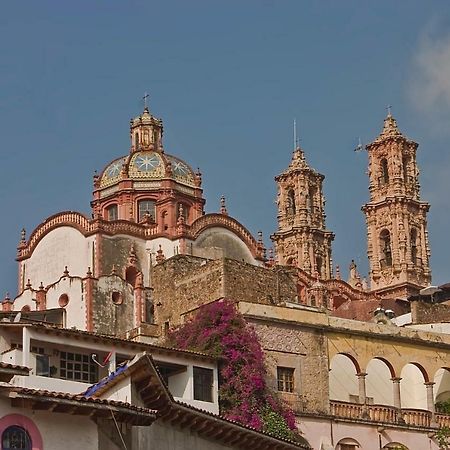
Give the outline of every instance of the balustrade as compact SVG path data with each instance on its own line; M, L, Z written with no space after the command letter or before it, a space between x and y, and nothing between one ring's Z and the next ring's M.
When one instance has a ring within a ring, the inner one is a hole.
M365 405L361 404L337 401L330 401L331 413L333 416L352 419L366 419L377 422L392 423L398 422L403 418L404 423L411 426L430 427L432 419L432 412L430 411L415 409L403 409L400 411L395 407L383 405ZM439 426L450 426L450 415L436 414L436 421Z

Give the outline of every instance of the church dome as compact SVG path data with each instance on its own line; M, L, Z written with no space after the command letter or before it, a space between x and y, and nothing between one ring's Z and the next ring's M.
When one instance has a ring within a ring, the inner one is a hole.
M103 188L114 185L122 179L129 179L134 181L171 179L181 184L191 187L195 187L195 175L191 167L185 162L177 157L153 150L144 150L135 152L130 155L117 158L107 165L100 175L100 188Z
M136 181L152 180L153 181L169 179L190 187L196 187L196 176L191 167L179 158L165 153L162 144L163 125L161 119L155 118L145 106L143 113L130 121L130 131L131 145L130 154L116 159L107 165L99 177L99 189L112 186L125 179Z

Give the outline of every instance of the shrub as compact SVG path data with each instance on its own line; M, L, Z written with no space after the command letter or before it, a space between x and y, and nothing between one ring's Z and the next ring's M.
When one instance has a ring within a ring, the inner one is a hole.
M169 333L169 344L180 349L189 349L204 352L221 359L219 376L220 380L219 400L222 414L227 418L254 428L259 431L264 431L278 437L294 439L297 432L293 411L286 407L268 387L265 380L267 374L265 365L264 354L257 335L253 328L247 324L242 316L231 301L224 300L206 305L200 308L196 316L190 321Z

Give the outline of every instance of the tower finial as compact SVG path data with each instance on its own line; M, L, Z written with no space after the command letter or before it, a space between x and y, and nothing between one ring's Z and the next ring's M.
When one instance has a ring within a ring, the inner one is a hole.
M392 105L388 104L386 108L388 113L387 115L388 117L392 117Z
M293 123L293 136L294 150L296 150L298 146L297 135L297 127L296 118L294 118Z

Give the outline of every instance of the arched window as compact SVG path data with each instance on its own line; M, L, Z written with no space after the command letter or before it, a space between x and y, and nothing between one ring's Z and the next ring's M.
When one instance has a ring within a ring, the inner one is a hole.
M9 427L5 429L2 435L2 450L13 450L11 449L20 450L32 450L31 440L28 432L23 428L15 425Z
M134 140L134 144L136 151L139 147L139 134L137 133L135 133Z
M322 269L323 261L321 257L317 256L316 257L316 269L319 276L322 276Z
M288 192L287 199L287 213L290 215L294 215L296 212L295 195L293 190L291 188Z
M138 203L138 222L141 222L145 217L147 215L151 216L154 221L156 216L155 214L156 210L155 206L155 202L156 201L144 199L146 200L140 200Z
M391 266L392 266L392 259L391 240L389 231L385 228L380 234L381 263L382 267Z
M386 159L387 158L383 158L380 163L381 165L381 174L380 181L381 185L384 185L388 183L389 182L389 178L388 163Z
M411 258L411 259L414 265L415 264L417 263L417 230L413 228L411 231L410 238Z
M149 131L150 130L146 129L144 131L144 144L147 145L151 142L148 141L150 141L149 136Z
M107 220L109 221L118 220L118 206L117 204L113 204L113 205L108 206L106 210L107 212Z
M409 158L407 157L403 157L402 161L403 171L403 178L405 183L409 182L408 181L408 168Z
M312 186L309 190L308 194L307 203L307 207L309 212L314 212L314 204L315 190Z

